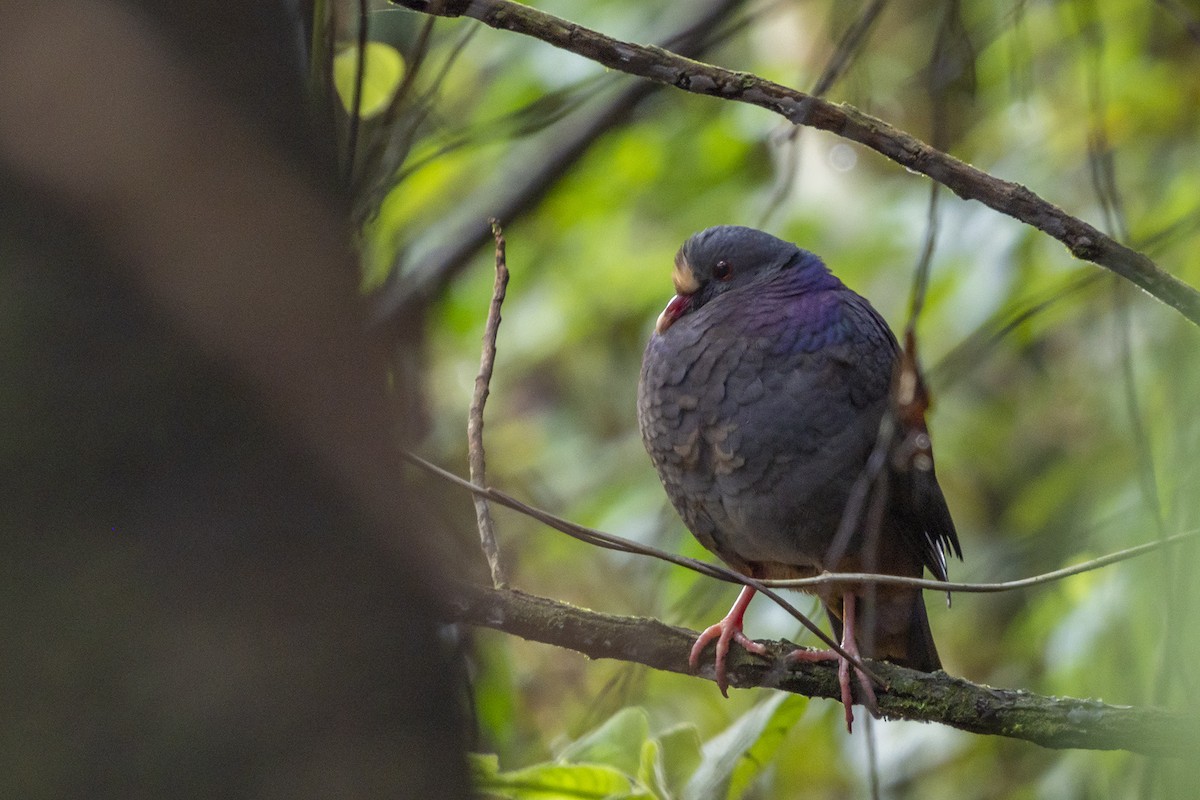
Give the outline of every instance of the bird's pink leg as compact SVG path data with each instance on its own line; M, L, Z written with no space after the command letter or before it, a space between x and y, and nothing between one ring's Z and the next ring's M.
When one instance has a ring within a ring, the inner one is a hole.
M704 630L697 639L690 652L689 663L693 670L697 669L701 653L707 644L715 638L717 641L715 659L715 680L723 696L727 697L728 682L725 667L730 641L735 641L750 652L760 655L765 655L767 651L765 646L751 640L742 633L744 614L756 591L752 587L744 586L735 602L725 617L717 623Z
M851 663L835 651L798 649L787 656L790 660L812 662L834 660L838 660L838 674L841 700L845 710L845 718L848 732L852 732L853 715L852 708L853 699L850 682ZM855 636L855 608L856 598L853 593L845 593L843 597L843 633L841 645L846 652L856 658L861 659ZM870 679L860 672L855 670L858 681L863 693L864 705L871 709L875 708L877 703Z

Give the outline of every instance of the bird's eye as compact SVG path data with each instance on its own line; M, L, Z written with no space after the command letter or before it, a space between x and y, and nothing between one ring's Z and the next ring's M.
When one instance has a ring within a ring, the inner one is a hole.
M720 281L728 281L733 275L733 268L727 261L721 260L714 266L713 273L714 278Z

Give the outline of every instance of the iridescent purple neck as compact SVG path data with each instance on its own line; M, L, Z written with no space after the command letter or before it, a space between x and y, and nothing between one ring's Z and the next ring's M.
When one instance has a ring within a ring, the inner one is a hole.
M836 276L832 274L821 259L811 252L798 248L797 253L780 272L774 280L791 291L816 291L841 288L843 284Z
M842 282L832 274L817 256L801 250L799 255L774 277L770 285L761 295L761 303L756 311L764 325L770 325L776 332L777 338L773 350L779 353L814 352L843 340L847 334L845 303L847 290Z

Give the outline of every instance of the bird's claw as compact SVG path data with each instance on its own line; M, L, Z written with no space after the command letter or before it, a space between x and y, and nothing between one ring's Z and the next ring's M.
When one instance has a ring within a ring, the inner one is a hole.
M852 665L850 661L832 649L821 650L797 649L786 657L789 661L804 662L820 662L834 660L838 661L838 678L840 690L840 699L845 711L847 731L852 732L853 717L852 706L854 700L849 676ZM870 679L855 667L854 669L861 691L861 703L873 714L877 714L877 702ZM856 648L848 648L843 643L843 648L857 658Z
M835 660L838 662L838 676L840 691L840 698L845 710L845 718L848 732L852 733L852 725L854 718L852 710L853 698L850 682L851 661L833 649L819 650L797 649L787 656L788 660L811 662ZM844 599L845 620L841 645L842 649L855 659L862 660L854 634L854 596L849 594ZM872 715L878 715L876 698L870 677L855 667L855 673L862 692L862 703Z
M728 616L719 622L705 629L698 637L690 652L689 663L693 670L698 669L700 656L704 649L713 639L717 640L715 656L715 681L723 696L728 697L728 679L726 671L726 661L731 641L736 642L748 651L758 655L764 655L768 652L765 646L748 638L742 631L741 620L734 620Z
M736 641L748 651L760 655L765 655L767 651L765 646L751 640L742 633L745 612L756 590L748 585L743 587L730 611L717 623L704 630L698 637L689 654L689 664L694 672L698 667L700 655L707 644L715 638L717 642L715 658L715 680L723 696L727 697L728 680L726 673L726 661L730 641Z

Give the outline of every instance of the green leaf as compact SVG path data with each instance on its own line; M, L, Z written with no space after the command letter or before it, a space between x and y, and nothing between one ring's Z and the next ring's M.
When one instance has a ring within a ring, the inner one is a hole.
M642 743L641 758L637 773L637 783L651 796L661 798L671 797L666 789L665 774L661 758L661 745L656 739L648 738Z
M498 757L494 755L471 754L471 765L476 789L481 794L513 800L603 800L607 798L646 798L650 800L653 796L639 789L626 775L608 766L592 764L571 764L545 763L507 772L499 772Z
M781 693L777 693L745 714L723 732L706 743L703 748L703 761L688 783L684 793L685 800L728 800L739 797L774 755L784 737L806 708L807 698Z
M363 74L359 112L360 117L366 119L382 113L392 100L404 75L405 65L403 57L395 48L380 42L367 42L363 64ZM351 47L340 52L335 56L333 66L333 82L339 96L348 113L353 113L354 99L357 81L358 61L358 47Z
M702 744L696 726L689 724L682 724L660 734L658 740L661 752L660 759L665 777L666 788L671 795L682 795L688 779L699 767L702 762Z
M499 773L499 758L497 754L483 753L468 753L468 760L473 776L477 781L481 779L490 779Z
M649 721L645 710L639 707L626 707L617 712L599 727L566 747L559 755L558 761L568 763L591 763L611 766L630 776L638 775L642 764L644 743L649 739Z
M738 798L742 797L758 775L773 759L788 733L807 707L807 698L791 695L786 698L775 711L766 727L751 747L737 763L730 778L730 786L726 796L730 798Z

